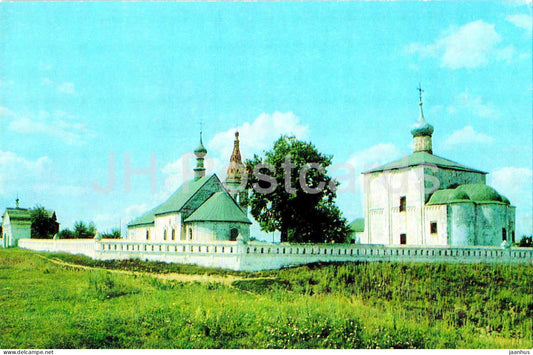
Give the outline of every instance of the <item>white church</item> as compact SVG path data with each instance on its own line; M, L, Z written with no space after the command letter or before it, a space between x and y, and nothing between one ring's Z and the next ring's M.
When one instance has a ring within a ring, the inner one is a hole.
M201 133L200 134L200 145L194 152L197 162L194 172L194 179L185 183L163 203L129 223L126 240L133 241L172 242L180 241L195 242L204 242L249 240L251 222L248 218L244 208L238 204L238 195L235 187L240 185L242 161L239 146L239 135L236 131L233 151L225 185L220 180L215 173L207 176L205 172L204 161L207 151L203 145Z
M355 231L360 243L365 244L434 246L496 246L515 241L515 208L508 199L486 184L486 172L471 168L433 154L432 147L432 135L435 129L425 121L422 106L422 99L420 94L420 117L412 131L414 152L410 155L376 168L363 172L364 210L364 229Z

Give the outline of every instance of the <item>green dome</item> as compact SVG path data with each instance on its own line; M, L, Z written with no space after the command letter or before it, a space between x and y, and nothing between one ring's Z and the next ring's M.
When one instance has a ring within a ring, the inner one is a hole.
M419 121L415 127L411 130L411 134L415 137L422 136L430 136L433 134L434 130L433 126L424 121Z
M455 189L445 189L441 190L438 190L434 192L428 202L428 205L436 205L453 203L466 202L472 203L469 197L465 192Z
M498 202L506 204L510 204L509 200L501 195L493 188L487 185L481 184L465 184L457 187L457 190L461 191L467 194L470 199L475 203L479 203Z

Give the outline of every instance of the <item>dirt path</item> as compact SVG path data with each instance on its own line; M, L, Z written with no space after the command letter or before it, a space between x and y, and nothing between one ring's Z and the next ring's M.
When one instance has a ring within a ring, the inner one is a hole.
M243 280L274 279L273 277L244 278L231 275L219 276L221 275L193 274L169 273L165 274L122 270L101 268L99 267L93 267L70 263L61 260L57 258L48 258L39 254L38 256L48 261L57 265L89 270L98 270L121 274L153 277L164 280L180 282L184 282L219 283L230 286L234 281Z

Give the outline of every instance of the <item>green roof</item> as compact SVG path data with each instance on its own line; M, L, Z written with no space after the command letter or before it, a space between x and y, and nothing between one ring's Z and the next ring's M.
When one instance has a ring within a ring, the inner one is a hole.
M208 176L205 176L197 180L191 180L182 185L177 191L170 196L168 200L129 223L129 226L154 225L154 220L156 215L174 212L179 212L185 205L201 188L203 186L212 178L219 179L213 174Z
M458 163L432 154L425 152L416 152L408 156L376 168L365 171L363 174L398 169L423 165L436 166L442 168L486 174L485 172L467 167Z
M30 210L21 208L6 208L6 213L5 211L4 216L8 213L10 220L29 221L31 218L31 214Z
M438 190L433 193L428 202L428 205L435 205L466 202L479 204L486 203L491 203L510 204L509 200L500 194L493 188L487 185L481 184L466 184L464 185L460 185L454 189L448 189Z
M221 191L214 194L193 213L184 222L198 222L202 221L219 222L237 222L251 224L250 220L246 216L245 214L229 194L225 191Z
M457 187L457 191L458 190L465 192L472 201L476 203L493 202L499 202L509 204L509 200L501 195L493 188L487 185L481 184L465 184Z
M356 219L349 224L348 227L350 229L354 232L364 232L364 218L360 218Z
M411 134L415 137L422 136L430 136L433 134L434 130L433 126L424 121L418 123L416 127L411 130Z
M454 189L444 189L442 190L438 190L434 192L428 202L428 205L437 205L444 204L465 202L472 203L470 199L467 194L462 191Z

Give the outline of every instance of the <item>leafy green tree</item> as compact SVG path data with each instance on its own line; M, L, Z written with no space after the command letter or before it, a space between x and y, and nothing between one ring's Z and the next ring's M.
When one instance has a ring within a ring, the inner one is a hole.
M85 239L94 238L97 232L96 227L93 222L91 222L87 225L82 221L76 221L74 225L74 232L75 238L81 239Z
M533 236L527 236L523 235L519 243L518 244L519 247L533 247Z
M116 228L114 228L109 232L105 232L100 235L101 238L104 239L120 239L122 238L120 229Z
M59 226L57 222L49 213L43 206L38 205L30 210L31 226L31 238L42 239L51 239L58 232Z
M281 231L281 242L311 242L315 243L330 242L346 242L349 232L346 222L338 208L334 203L338 183L327 175L327 167L331 165L332 156L320 153L313 144L297 140L295 137L281 136L275 143L272 150L265 152L263 158L256 155L245 163L247 172L247 187L251 192L248 203L252 215L260 225L265 232Z
M76 238L76 236L74 232L67 228L62 230L58 233L58 238L61 239L72 239Z

